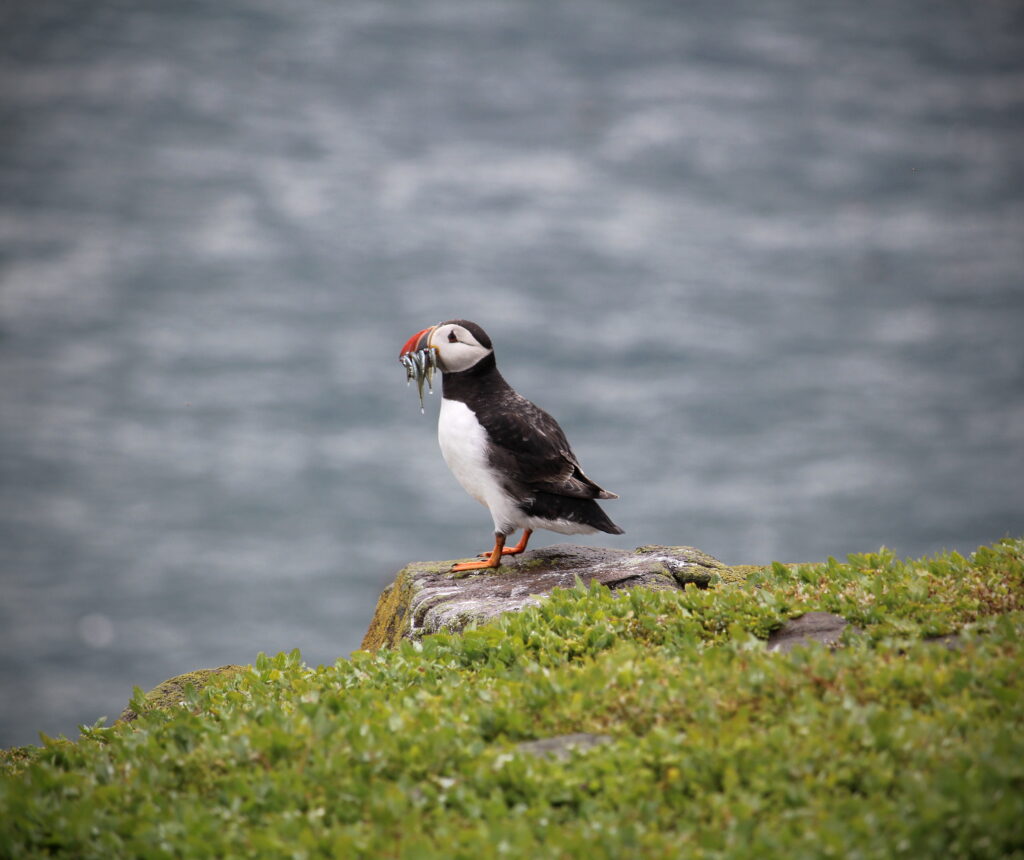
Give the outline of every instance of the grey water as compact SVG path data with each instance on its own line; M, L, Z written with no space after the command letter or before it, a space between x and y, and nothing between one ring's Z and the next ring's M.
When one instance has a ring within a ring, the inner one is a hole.
M822 559L887 546L906 557L975 547L1024 530L1024 21L1019 2L748 0L685 3L612 0L426 0L413 4L325 0L184 2L55 0L4 4L0 28L0 745L31 743L119 713L136 685L147 688L176 673L300 647L309 664L330 663L358 647L380 590L407 560L465 557L490 546L490 517L455 484L436 449L436 391L423 417L396 357L413 332L450 317L472 318L491 333L503 373L519 391L558 417L591 477L621 496L606 507L627 534L579 538L598 545L691 544L731 563ZM541 533L538 547L566 539Z

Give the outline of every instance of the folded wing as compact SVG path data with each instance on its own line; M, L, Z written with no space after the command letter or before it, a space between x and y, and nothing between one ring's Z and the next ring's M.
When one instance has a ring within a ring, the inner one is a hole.
M521 396L515 394L502 404L502 409L478 411L478 418L487 430L492 446L491 455L492 463L512 480L535 491L582 499L615 499L616 495L603 489L583 472L560 426L549 414Z

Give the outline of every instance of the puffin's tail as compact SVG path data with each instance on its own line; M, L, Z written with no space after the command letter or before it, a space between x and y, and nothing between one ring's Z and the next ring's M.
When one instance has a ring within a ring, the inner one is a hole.
M535 492L525 512L531 516L553 521L566 520L610 534L623 534L624 530L612 521L601 507L592 499L584 499L543 492Z
M624 530L612 521L610 519L600 507L595 504L596 507L600 514L602 522L601 524L595 524L595 527L604 532L611 534L623 534Z

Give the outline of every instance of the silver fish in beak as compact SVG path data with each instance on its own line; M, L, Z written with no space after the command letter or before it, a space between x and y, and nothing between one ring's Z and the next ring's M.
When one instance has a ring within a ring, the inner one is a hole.
M421 414L425 413L423 392L424 382L426 382L429 392L433 393L432 385L434 374L438 367L436 348L429 346L429 337L436 325L419 332L411 337L404 346L399 358L406 371L407 385L415 378L421 406Z

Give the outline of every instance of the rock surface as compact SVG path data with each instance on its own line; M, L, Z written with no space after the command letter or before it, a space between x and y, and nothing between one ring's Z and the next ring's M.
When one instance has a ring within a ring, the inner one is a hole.
M639 586L654 589L681 589L690 583L706 588L715 576L724 582L741 580L751 568L733 569L699 550L683 546L644 546L633 551L563 544L558 544L507 558L499 569L460 574L449 573L452 561L412 563L399 571L394 582L383 591L362 645L364 651L396 646L401 639L414 639L443 630L457 632L471 624L487 622L502 614L536 604L555 587L571 588L578 577L587 586L594 580L612 589Z
M582 751L612 742L613 738L609 735L586 733L574 733L524 742L515 745L517 751L543 758L549 758L562 761L570 759L574 750Z
M957 651L963 649L965 644L963 639L957 632L925 638L923 641L929 644L933 644L944 648L951 651Z
M807 613L791 620L770 635L767 641L767 650L783 653L787 653L796 647L813 642L817 642L832 648L836 647L844 630L850 625L845 619L832 613L815 611Z

